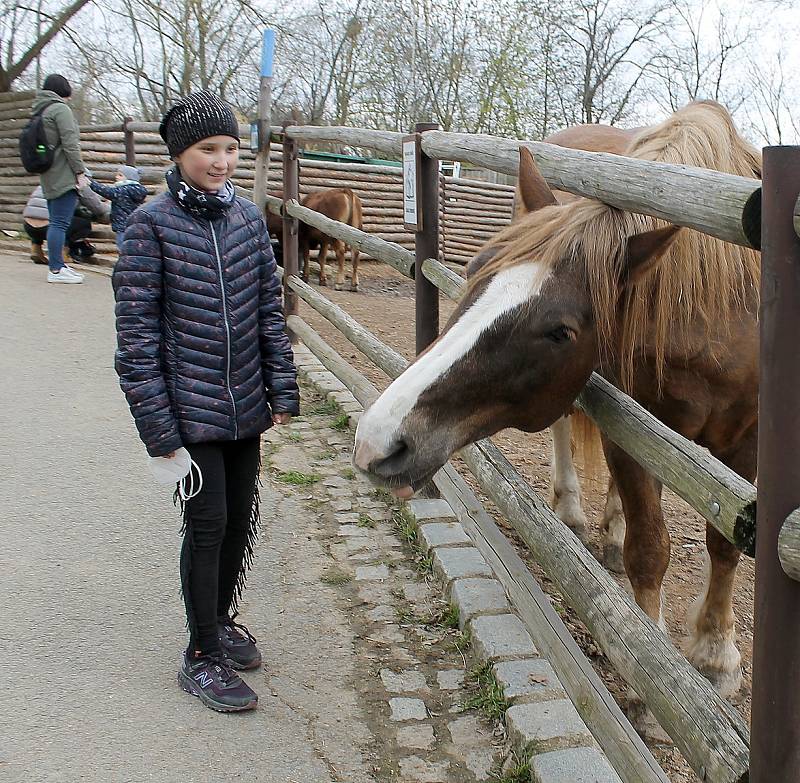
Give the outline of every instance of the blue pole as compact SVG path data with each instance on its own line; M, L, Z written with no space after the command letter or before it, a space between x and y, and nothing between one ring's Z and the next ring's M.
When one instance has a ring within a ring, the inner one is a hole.
M273 77L273 67L275 43L275 29L266 28L263 33L262 55L261 62L261 77Z

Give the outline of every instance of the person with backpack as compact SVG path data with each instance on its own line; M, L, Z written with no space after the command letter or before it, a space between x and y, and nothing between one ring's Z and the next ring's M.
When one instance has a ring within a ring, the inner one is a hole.
M78 202L78 191L88 185L80 150L79 128L68 103L73 92L68 80L60 74L50 74L45 80L33 103L33 118L20 139L20 155L29 171L30 146L35 145L44 160L40 167L46 165L47 159L52 157L46 169L39 171L42 191L47 203L49 222L47 231L48 269L47 282L81 284L84 277L64 263L63 252L66 236Z
M126 165L120 165L115 175L115 185L104 185L90 178L90 187L96 193L111 202L111 226L116 235L116 241L119 253L121 253L123 236L128 217L146 200L147 190L140 182L140 172L137 167Z
M256 204L237 196L231 180L239 158L239 124L230 107L212 92L200 91L183 98L166 113L159 128L174 165L166 174L167 190L130 214L125 228L123 250L111 275L116 303L117 348L115 366L156 480L176 487L184 513L180 574L190 639L178 673L179 686L216 711L233 712L255 708L259 697L235 671L258 668L262 657L249 630L235 620L259 524L258 489L262 433L274 424L285 424L300 411L297 375L282 309L279 280L263 218Z

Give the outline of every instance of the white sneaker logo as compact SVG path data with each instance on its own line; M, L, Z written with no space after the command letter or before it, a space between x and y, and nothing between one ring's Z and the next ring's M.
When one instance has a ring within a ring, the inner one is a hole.
M198 674L195 678L196 682L203 688L207 687L212 684L213 680L211 676L207 672L203 671Z

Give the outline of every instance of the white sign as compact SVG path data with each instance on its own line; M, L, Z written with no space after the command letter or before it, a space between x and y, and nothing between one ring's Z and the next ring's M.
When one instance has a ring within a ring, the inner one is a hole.
M418 136L405 137L402 144L403 156L403 219L406 227L413 230L421 230L421 221L418 209L417 184L418 166Z

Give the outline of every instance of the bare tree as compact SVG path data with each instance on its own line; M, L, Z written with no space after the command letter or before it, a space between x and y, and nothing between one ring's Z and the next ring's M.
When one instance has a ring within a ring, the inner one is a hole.
M658 0L648 3L631 3L624 0L578 0L574 5L565 7L555 20L555 25L572 45L572 69L577 90L573 101L562 103L565 123L571 122L616 124L625 117L652 59L651 47L666 23L668 10L665 3Z
M31 5L22 4L13 0L1 0L0 5L0 91L10 91L16 82L33 63L37 61L42 52L65 27L70 20L92 0L75 0L69 5L51 7L38 0ZM37 83L41 75L37 71L36 77Z
M744 6L734 13L729 8L718 5L716 0L701 0L693 3L688 0L672 0L673 22L666 30L660 46L651 64L650 71L664 96L662 100L673 111L689 101L706 98L722 102L734 113L747 98L746 80L738 79L734 68L752 39L752 28Z
M247 0L175 0L168 4L155 0L115 0L99 17L91 34L67 28L66 32L83 61L84 78L96 84L96 91L103 96L114 114L119 118L132 111L146 120L158 119L176 98L198 89L212 89L246 113L253 108L257 86L254 76L256 54L259 50L260 31L266 22L262 13Z

